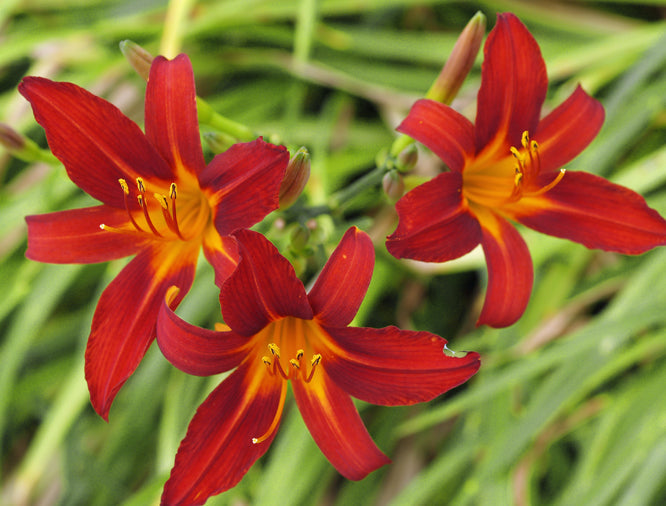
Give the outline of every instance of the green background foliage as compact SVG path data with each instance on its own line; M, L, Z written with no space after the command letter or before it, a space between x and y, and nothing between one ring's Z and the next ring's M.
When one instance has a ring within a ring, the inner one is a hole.
M397 224L390 205L378 190L370 190L332 216L319 217L305 252L289 248L289 234L299 223L298 209L284 216L273 215L260 227L289 257L307 282L350 223L369 231L376 243L377 263L370 290L355 324L376 326L395 325L442 334L454 350L479 350L483 367L471 381L428 404L390 409L358 403L372 436L394 462L357 483L342 479L315 446L291 400L274 446L233 490L208 500L210 505L242 504L411 505L442 504L611 504L666 504L666 251L659 249L635 258L602 252L523 230L535 262L535 289L525 315L514 326L498 330L474 327L485 285L485 268L479 252L459 261L427 266L397 262L387 254L382 240ZM110 100L141 124L145 84L118 51L118 42L130 38L154 54L186 51L192 60L199 93L218 112L290 147L307 146L312 155L312 176L302 200L316 206L374 167L377 154L391 145L395 127L414 100L425 93L447 57L460 30L478 9L487 15L490 30L497 11L512 11L524 21L541 46L551 80L546 109L560 103L579 82L606 107L606 122L596 141L567 168L594 172L642 193L652 207L666 215L666 30L664 2L522 2L451 2L431 0L177 0L91 0L8 0L0 4L0 119L44 147L46 139L16 87L24 74L74 82ZM91 409L83 374L83 353L97 297L126 261L84 266L38 264L25 259L25 215L91 205L92 201L68 180L63 168L45 155L22 162L0 147L0 504L139 505L156 503L186 427L197 405L222 378L191 378L168 364L155 345L116 399L107 425ZM201 261L196 283L177 312L188 321L209 328L221 318L211 270ZM480 58L453 105L473 118ZM419 170L434 166L433 156L422 149ZM203 125L204 139L216 133Z

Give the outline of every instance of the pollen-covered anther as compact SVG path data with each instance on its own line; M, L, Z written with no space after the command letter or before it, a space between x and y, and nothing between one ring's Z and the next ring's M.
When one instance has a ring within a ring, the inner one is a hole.
M540 164L539 145L537 141L530 138L528 131L524 131L521 137L521 150L512 145L509 149L511 154L516 160L512 194L507 199L508 202L515 202L524 197L530 197L542 194L556 186L562 178L564 174L564 169L562 169L555 179L545 186L540 187L536 187L536 182L541 170Z
M129 221L136 232L127 229L108 226L104 224L100 225L100 229L124 233L144 233L148 230L157 237L164 237L164 229L161 233L155 225L150 215L151 209L147 200L146 193L146 186L142 177L136 177L136 188L137 190L136 201L142 213L146 223L147 229L139 224L131 209L130 202L130 189L125 179L121 178L117 180L123 192L124 203ZM155 192L153 196L159 204L161 209L164 221L168 229L180 239L185 240L179 228L176 209L177 188L175 183L171 183L169 187L168 195L166 195Z
M272 355L276 356L279 360L280 356L280 350L278 346L274 343L270 343L268 346L268 348Z
M310 369L309 373L303 363L303 359L305 352L302 348L296 351L296 358L292 358L288 360L290 367L287 373L282 366L280 360L280 348L274 343L269 343L268 348L271 353L276 359L272 360L266 356L262 357L262 361L266 364L268 371L271 375L279 375L286 380L292 380L297 378L299 374L304 382L309 383L312 379L315 370L317 366L321 361L321 354L315 354L310 361Z

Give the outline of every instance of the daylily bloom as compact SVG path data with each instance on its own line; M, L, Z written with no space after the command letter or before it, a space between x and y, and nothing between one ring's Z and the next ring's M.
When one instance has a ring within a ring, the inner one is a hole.
M220 298L223 317L230 330L212 331L193 326L178 318L169 308L168 299L162 306L158 321L158 342L165 356L177 367L190 374L209 375L237 368L209 396L198 409L179 448L174 466L162 497L163 504L203 504L208 497L233 487L259 457L266 452L277 433L290 381L297 405L310 432L323 453L342 475L356 481L389 461L371 439L350 397L381 405L406 405L429 400L467 380L479 367L478 353L469 353L456 358L444 353L446 340L427 332L406 331L393 327L378 329L348 327L366 294L374 265L374 248L368 235L352 227L345 235L308 294L288 262L267 239L255 232L243 230L237 232L241 260L237 268L222 287ZM175 286L166 298L176 296Z
M182 55L171 61L159 56L153 63L146 92L145 115L145 133L113 105L71 83L55 82L40 77L26 77L18 88L31 104L37 121L44 127L51 150L63 163L71 180L103 205L27 217L28 231L27 258L52 263L94 263L136 255L104 291L96 308L86 352L85 373L94 409L105 419L116 394L138 365L155 336L156 318L167 288L176 283L182 291L171 303L176 306L191 286L200 249L215 268L220 285L238 263L237 241L229 235L237 229L253 225L277 207L279 188L289 156L285 148L272 145L260 140L237 145L205 164L198 127L193 73L188 56Z
M513 14L500 14L486 42L475 124L448 106L428 99L418 100L397 130L423 143L442 159L449 170L410 191L396 204L399 220L398 228L387 238L386 247L394 257L440 263L459 257L481 244L488 264L488 285L485 302L478 323L499 327L511 325L522 315L529 300L533 282L532 261L524 240L508 220L513 220L543 233L575 241L589 247L629 254L639 254L666 242L666 223L658 213L648 207L641 195L592 174L557 170L578 155L596 136L604 120L603 106L578 87L568 99L541 120L540 115L548 85L545 65L537 43L521 22Z

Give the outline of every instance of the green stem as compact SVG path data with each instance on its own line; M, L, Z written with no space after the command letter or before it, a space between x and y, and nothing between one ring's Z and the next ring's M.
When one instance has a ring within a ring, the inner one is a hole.
M160 46L160 53L168 58L173 58L179 53L182 43L184 22L195 0L170 0L166 15L163 34Z
M247 142L256 139L257 135L250 129L246 126L229 119L215 112L209 104L201 98L197 97L197 109L199 122L207 125L232 136L240 141Z

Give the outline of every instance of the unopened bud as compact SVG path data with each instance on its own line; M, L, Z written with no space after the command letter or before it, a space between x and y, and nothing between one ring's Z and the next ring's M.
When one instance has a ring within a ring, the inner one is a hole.
M284 178L279 191L279 209L284 210L291 206L298 198L302 192L310 176L310 157L309 153L305 147L301 147L291 158L287 166Z
M467 24L455 44L450 56L436 80L426 94L426 98L432 99L449 105L454 99L473 65L484 37L486 25L486 17L479 11Z
M418 158L418 150L415 144L411 143L398 154L396 158L396 167L401 173L405 173L409 172L413 169L417 162Z
M120 49L123 54L137 73L147 81L149 77L151 64L154 58L150 53L134 42L129 40L124 40L120 42Z
M25 138L18 133L10 126L4 123L0 123L0 142L6 149L12 153L23 150L26 145Z
M306 227L299 224L295 226L292 230L290 234L290 247L293 253L300 253L306 249L311 235L311 231Z
M11 154L17 158L27 162L33 162L42 161L51 164L58 164L58 161L49 150L40 148L35 142L19 133L10 126L4 123L0 123L0 145L4 146Z
M393 203L397 202L403 195L405 190L405 184L402 175L398 172L393 170L386 173L383 177L382 182L382 186L385 193L390 202Z

